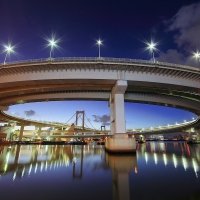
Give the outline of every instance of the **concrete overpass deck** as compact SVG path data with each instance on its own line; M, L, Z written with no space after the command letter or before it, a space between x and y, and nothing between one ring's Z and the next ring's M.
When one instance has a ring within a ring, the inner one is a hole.
M46 59L22 61L12 63L8 63L0 66L0 110L6 110L12 105L33 102L71 100L87 100L108 101L111 109L111 134L116 133L125 133L124 104L124 102L138 102L166 106L188 110L200 117L200 69L188 66L184 66L170 63L156 62L141 60L127 59L105 58L56 58L54 59ZM199 123L192 123L193 127L200 129ZM174 126L170 131L177 130ZM26 122L21 119L21 124ZM158 132L158 129L154 129Z

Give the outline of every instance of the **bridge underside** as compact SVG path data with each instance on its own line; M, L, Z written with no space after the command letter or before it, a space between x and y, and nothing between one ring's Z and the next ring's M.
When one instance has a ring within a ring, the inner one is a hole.
M105 101L109 101L111 91L116 81L112 80L60 80L46 80L42 81L38 80L37 83L34 81L18 82L6 84L0 84L0 105L2 108L2 110L6 110L7 106L12 105L33 102L53 101L74 100L88 100ZM200 101L200 97L196 88L180 86L176 86L168 84L159 84L151 82L152 83L147 83L139 81L128 81L127 88L125 94L125 101L136 102L174 107L188 110L197 114L198 115L200 114L199 110L195 106L191 106L190 102L194 102L197 105ZM181 102L186 101L185 105L179 103L181 99Z

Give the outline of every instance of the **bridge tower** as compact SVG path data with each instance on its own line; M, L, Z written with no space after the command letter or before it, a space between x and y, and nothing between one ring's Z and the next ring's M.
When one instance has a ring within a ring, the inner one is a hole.
M82 128L84 129L85 115L85 111L84 110L82 111L76 111L76 125L78 125L79 114L82 114Z
M128 136L126 133L125 113L124 104L124 94L127 88L127 81L122 80L118 80L112 90L110 96L109 104L110 108L110 130L113 137L106 140L105 145L106 150L112 152L135 152L136 150L136 143L135 138L128 138Z
M81 124L82 130L84 130L85 116L85 111L84 110L82 111L76 111L76 127L78 124L78 120L80 116L79 114L82 114L82 126ZM84 141L83 137L81 140L82 141ZM84 135L84 132L82 132L82 135Z

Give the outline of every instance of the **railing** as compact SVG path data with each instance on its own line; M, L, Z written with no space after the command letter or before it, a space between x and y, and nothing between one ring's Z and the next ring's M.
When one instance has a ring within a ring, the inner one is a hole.
M131 131L137 134L150 133L152 132L152 134L157 132L164 131L170 131L174 129L179 129L194 125L195 124L199 122L200 120L198 117L197 118L190 121L185 122L181 123L177 123L172 125L160 126L148 128L134 129L129 129L128 132L132 132Z
M5 64L2 63L0 66L0 70L1 68L5 68L9 65L29 64L38 63L46 63L69 62L92 62L100 62L104 63L108 62L110 63L115 62L119 63L140 64L147 64L161 66L159 65L163 66L175 68L186 69L195 71L199 72L200 70L199 68L188 66L170 63L155 61L155 62L147 60L131 59L122 58L118 58L100 57L102 58L94 57L60 57L56 58L45 58L37 59L23 60L12 62L8 62Z

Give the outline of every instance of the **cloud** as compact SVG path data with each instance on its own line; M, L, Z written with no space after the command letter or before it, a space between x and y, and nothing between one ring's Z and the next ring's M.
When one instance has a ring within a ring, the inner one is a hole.
M196 3L191 5L182 7L177 13L169 22L170 23L167 29L169 31L178 31L178 34L174 35L175 43L177 43L178 47L185 46L193 49L200 45L200 39L199 41L200 31L200 3Z
M198 3L197 3L182 7L170 20L164 22L167 27L166 30L168 32L174 32L174 41L177 45L177 49L170 49L165 53L160 53L159 57L156 59L159 61L169 62L173 63L189 65L194 65L195 61L191 59L192 52L196 52L200 47L200 2Z
M172 49L168 49L166 53L160 53L159 57L159 61L164 62L174 63L185 64L185 59L184 55L180 53L176 50Z
M25 115L26 116L31 117L29 116L33 116L37 113L35 111L31 110L29 111L24 111Z
M98 123L102 123L103 126L107 126L110 125L110 116L108 115L101 115L103 116L96 115L92 115L93 119L94 117L93 121Z

